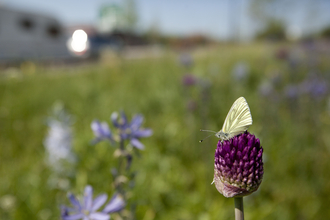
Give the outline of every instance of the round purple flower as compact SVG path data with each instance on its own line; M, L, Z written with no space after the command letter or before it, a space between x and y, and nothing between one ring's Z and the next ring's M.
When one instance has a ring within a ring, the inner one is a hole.
M194 75L190 74L187 74L183 76L182 80L182 84L185 86L191 86L196 85L198 80Z
M240 197L248 195L256 191L261 183L263 175L263 164L262 159L263 149L260 145L260 140L253 135L246 131L243 133L234 137L229 140L225 140L223 141L219 140L215 154L214 173L214 177L213 181L218 191L226 197L228 198L235 197Z

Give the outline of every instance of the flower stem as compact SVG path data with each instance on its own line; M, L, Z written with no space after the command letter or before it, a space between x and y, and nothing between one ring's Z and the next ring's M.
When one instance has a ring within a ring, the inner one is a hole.
M235 209L235 220L244 220L244 216L243 203L243 197L236 197L235 199L234 197Z

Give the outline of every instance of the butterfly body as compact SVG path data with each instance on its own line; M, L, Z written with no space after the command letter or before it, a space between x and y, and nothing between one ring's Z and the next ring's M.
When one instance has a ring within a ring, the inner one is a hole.
M227 140L231 138L229 136L231 135L227 133L225 133L221 130L214 135L220 139L225 140Z
M234 103L228 113L226 117L225 121L221 130L215 134L215 136L222 140L229 140L229 139L246 131L251 124L252 126L252 118L251 114L250 109L244 97L239 97Z

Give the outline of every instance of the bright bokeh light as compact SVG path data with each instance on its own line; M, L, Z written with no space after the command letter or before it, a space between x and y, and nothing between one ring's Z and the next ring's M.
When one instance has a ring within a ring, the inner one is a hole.
M86 43L87 41L88 36L87 36L86 32L80 29L79 30L75 30L72 36L73 41L76 41L80 43Z
M76 53L80 53L83 52L88 49L88 36L86 32L80 29L79 30L75 30L73 34L71 39L69 41L69 46L70 50L71 50Z
M72 40L71 42L71 46L74 51L77 52L81 52L85 50L87 45L85 44L87 43L83 43Z

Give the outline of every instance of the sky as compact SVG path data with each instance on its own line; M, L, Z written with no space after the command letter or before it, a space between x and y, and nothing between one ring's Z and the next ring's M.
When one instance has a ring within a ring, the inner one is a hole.
M250 38L254 33L257 27L254 20L251 19L251 13L248 8L250 0L179 0L136 0L137 11L138 15L138 26L140 30L146 30L152 25L158 25L158 29L163 33L169 34L182 35L197 34L202 33L218 39L228 39L234 32L239 33L242 38ZM14 8L52 15L59 19L64 25L87 24L96 24L98 19L98 14L101 6L113 3L120 3L120 0L58 0L54 1L36 0L0 0L0 4ZM326 0L316 0L318 12L310 22L313 27L322 26L326 24L330 24L330 1ZM300 4L301 7L288 13L290 26L300 29L306 28L306 18L308 21L308 16L304 12L304 4ZM302 3L307 0L301 0Z

